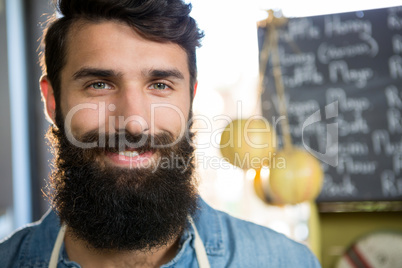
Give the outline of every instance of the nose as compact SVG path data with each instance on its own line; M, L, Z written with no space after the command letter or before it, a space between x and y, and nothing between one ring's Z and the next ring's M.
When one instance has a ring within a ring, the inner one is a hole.
M114 113L116 122L115 123L115 128L116 132L121 132L126 131L132 134L141 134L149 131L150 125L150 108L146 99L146 95L139 91L134 89L129 89L127 90L123 90L118 96L116 100L113 104L111 108L115 110Z

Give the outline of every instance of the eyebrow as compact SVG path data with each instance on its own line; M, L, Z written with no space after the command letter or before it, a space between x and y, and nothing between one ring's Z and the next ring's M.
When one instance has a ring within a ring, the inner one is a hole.
M76 80L87 77L100 77L104 78L109 77L118 77L122 76L122 74L118 72L116 72L112 70L105 69L91 68L85 67L83 68L82 68L73 74L73 79Z
M119 77L124 76L119 72L115 72L114 70L94 68L88 67L83 67L73 74L73 79L76 80L87 77L99 77L103 78L112 77ZM154 79L157 78L168 78L170 77L182 80L184 79L184 75L179 70L175 69L150 69L152 70L142 72L144 76L149 77Z
M181 80L185 79L184 78L184 75L179 70L175 69L152 69L148 72L143 73L144 75L148 77L155 78L170 78L168 77L175 78Z

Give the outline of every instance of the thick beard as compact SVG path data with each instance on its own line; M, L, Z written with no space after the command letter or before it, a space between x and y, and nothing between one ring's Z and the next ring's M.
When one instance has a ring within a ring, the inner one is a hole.
M47 137L53 149L54 155L54 168L51 175L48 194L54 209L58 214L61 221L67 225L75 238L85 241L89 247L98 250L136 250L145 251L165 245L177 239L187 224L187 216L195 213L196 209L197 190L194 178L194 166L193 157L194 147L191 142L193 135L190 130L176 144L168 148L158 148L165 144L172 144L174 137L168 133L163 133L147 137L147 142L140 149L146 150L150 149L157 154L160 161L158 165L147 168L123 168L112 166L103 161L106 152L117 152L118 148L107 145L103 148L83 149L75 146L69 142L60 121L59 128L51 127L48 132ZM81 142L91 142L99 140L99 133L89 133L80 139ZM144 135L132 136L126 133L123 137L128 141L134 143L142 139ZM106 134L106 141L122 139L120 135L111 138ZM156 149L152 147L151 141L158 145Z

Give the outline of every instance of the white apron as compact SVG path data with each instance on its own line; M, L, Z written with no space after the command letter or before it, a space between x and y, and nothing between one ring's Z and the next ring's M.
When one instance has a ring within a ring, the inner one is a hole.
M196 228L196 227L191 217L190 216L189 220L194 230L195 234L195 249L198 263L200 268L210 268L210 266L205 249L205 248ZM57 268L58 258L59 258L59 254L64 238L66 229L66 225L63 225L60 229L52 252L50 261L49 266L49 268Z

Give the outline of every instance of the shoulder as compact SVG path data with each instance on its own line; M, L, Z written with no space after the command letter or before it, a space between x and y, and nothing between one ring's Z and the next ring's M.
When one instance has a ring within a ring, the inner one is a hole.
M33 264L36 267L46 267L50 254L47 256L48 252L52 248L57 235L57 231L59 227L59 222L56 215L52 212L48 211L41 220L27 225L17 230L9 236L0 242L0 259L3 267L21 267L27 264L26 268Z
M233 217L224 212L213 209L204 203L201 207L208 216L209 226L214 225L216 226L207 229L214 232L214 237L218 236L221 241L226 263L232 263L234 267L243 267L252 265L252 267L264 267L268 265L274 267L320 267L320 265L315 257L307 247L290 239L285 236L270 229L250 222Z
M2 265L5 265L5 267L17 267L16 264L20 262L19 259L23 255L24 249L24 245L30 241L32 233L31 230L34 227L30 226L27 226L23 228L16 231L8 237L1 241L0 242L0 258L2 261Z
M288 238L284 235L276 232L268 228L246 221L235 218L225 213L221 212L219 214L222 220L224 238L228 243L228 248L230 248L233 253L237 254L241 251L246 252L250 261L254 261L258 263L258 265L267 265L268 263L273 267L317 267L316 258L306 246Z

